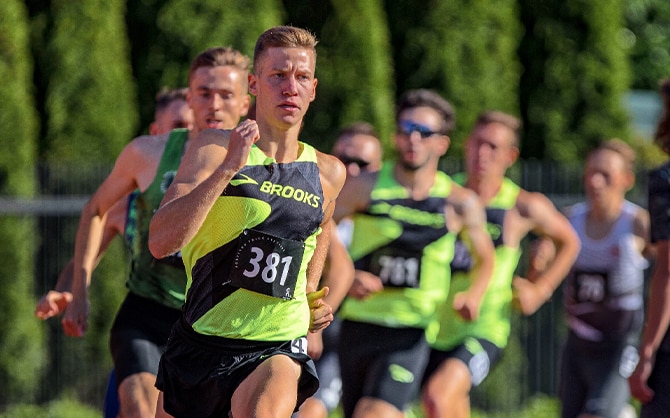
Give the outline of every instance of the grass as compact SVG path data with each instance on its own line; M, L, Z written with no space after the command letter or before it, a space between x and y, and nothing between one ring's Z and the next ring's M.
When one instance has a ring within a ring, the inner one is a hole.
M101 414L100 410L91 406L83 404L76 400L65 399L61 400L56 400L42 406L34 405L18 405L10 406L4 413L0 413L0 418L33 418L37 417L46 418L100 418Z
M53 401L42 406L34 405L15 405L7 409L4 413L0 413L0 418L32 418L36 417L51 418L99 418L101 414L100 410L72 399L62 399ZM557 399L546 396L538 396L531 399L522 409L515 411L498 412L473 410L470 418L553 418L559 416L560 406ZM425 418L417 402L406 414L406 418ZM338 408L330 414L328 418L342 418L342 411Z
M557 399L543 395L532 398L527 404L522 406L519 410L499 412L493 411L483 411L475 409L471 413L471 418L555 418L560 416L560 406ZM406 414L406 418L425 418L419 405L415 404ZM330 418L335 418L331 416Z

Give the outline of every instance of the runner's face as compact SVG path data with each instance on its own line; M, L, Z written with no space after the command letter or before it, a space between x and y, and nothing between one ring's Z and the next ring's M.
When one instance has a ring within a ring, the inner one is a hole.
M246 115L249 107L249 97L245 88L246 84L245 73L232 66L219 66L215 67L201 67L195 70L191 76L188 95L190 105L193 111L195 122L194 131L197 132L208 128L221 129L233 129L239 122L240 118Z
M405 169L416 170L429 164L432 160L435 165L440 157L446 153L449 145L449 137L441 133L442 120L440 114L435 110L429 107L417 107L406 109L399 115L395 138L399 161Z
M249 91L256 96L257 117L265 119L267 123L286 129L293 126L300 125L304 116L315 97L317 81L314 74L315 70L315 53L309 49L272 47L266 50L257 62L253 73L249 78Z
M333 154L343 162L347 168L347 175L354 177L365 171L378 171L381 165L381 150L378 139L374 137L362 134L355 134L338 139L333 149Z
M168 133L174 129L180 128L193 129L194 120L191 108L185 100L173 100L168 106L157 114L155 120L151 126L151 135L159 135Z
M590 155L587 161L584 172L584 185L587 196L593 204L607 206L611 205L624 198L625 194L632 185L632 174L625 167L625 163L621 155L611 150L599 150Z
M471 133L466 142L465 149L465 155L466 169L469 177L475 179L485 179L496 180L502 178L505 174L506 170L515 162L518 155L518 150L514 145L514 138L512 130L502 124L495 122L476 126Z

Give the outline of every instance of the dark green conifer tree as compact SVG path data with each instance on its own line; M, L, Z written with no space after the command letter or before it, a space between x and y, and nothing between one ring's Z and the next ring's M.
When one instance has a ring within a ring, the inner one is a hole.
M448 155L458 159L462 156L461 145L465 136L471 128L478 113L484 110L502 110L516 115L520 114L518 100L518 82L521 69L517 56L517 51L521 36L516 0L499 1L494 4L486 0L433 1L422 4L409 0L387 2L396 69L397 94L411 88L429 88L438 91L454 105L456 110L456 129L452 136L452 143Z
M519 52L525 70L521 79L520 98L525 128L522 144L522 157L568 162L580 161L585 152L601 139L608 137L627 139L628 133L627 127L628 119L623 107L623 95L629 86L629 66L624 46L618 39L623 27L623 6L621 0L578 0L547 2L537 2L530 0L520 0L522 21L525 27L525 33Z
M0 300L2 319L0 325L0 411L10 402L19 399L27 402L35 399L42 377L41 373L46 359L42 324L32 314L35 302L33 286L35 236L36 231L34 219L18 214L0 215L0 274L3 284L3 296ZM34 196L36 189L36 147L38 128L37 114L32 95L32 62L29 46L29 26L27 9L21 0L7 0L0 3L0 77L3 81L0 85L0 103L7 104L0 111L0 141L3 149L0 155L0 199L28 199Z

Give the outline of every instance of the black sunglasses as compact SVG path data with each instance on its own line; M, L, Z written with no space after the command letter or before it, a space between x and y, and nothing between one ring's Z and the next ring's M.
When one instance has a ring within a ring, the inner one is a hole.
M341 156L336 157L346 166L353 164L357 165L361 170L362 170L369 166L371 163L367 161L357 158L353 157Z
M417 123L410 121L404 120L398 121L398 131L403 134L408 136L415 132L419 133L420 137L423 139L428 138L434 135L438 135L442 134L438 131L434 131L430 128L422 124Z

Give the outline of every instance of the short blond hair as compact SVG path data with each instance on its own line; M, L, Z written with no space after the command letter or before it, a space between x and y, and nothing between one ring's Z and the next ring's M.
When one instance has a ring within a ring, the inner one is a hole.
M611 138L601 141L588 155L588 157L599 151L606 150L614 152L620 155L624 163L625 169L634 173L636 161L636 152L629 144L618 138Z
M189 67L189 82L197 69L202 68L225 66L231 66L241 71L245 76L241 78L244 84L245 82L244 91L247 89L247 77L249 70L250 61L248 57L236 49L229 47L213 47L204 51L194 58Z
M486 111L479 114L474 127L496 123L500 124L510 129L513 134L513 146L519 148L520 135L522 126L522 123L520 119L510 114L501 111L494 110L490 111Z
M255 45L253 62L255 67L264 53L269 49L274 47L287 48L302 48L310 50L314 53L316 59L316 46L318 42L314 34L305 29L292 26L277 26L267 30L260 35Z

